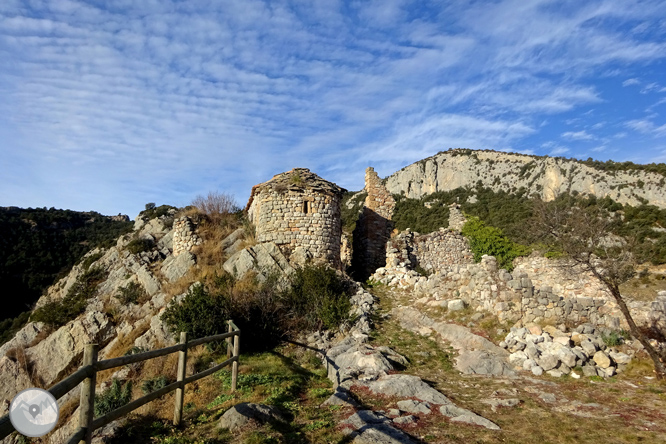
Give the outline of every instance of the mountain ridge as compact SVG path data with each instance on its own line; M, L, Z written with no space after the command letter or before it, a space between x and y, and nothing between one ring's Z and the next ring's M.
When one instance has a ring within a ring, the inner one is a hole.
M603 198L607 196L620 203L632 205L650 204L666 209L666 164L641 165L632 163L600 162L589 159L585 161L558 157L538 156L485 150L455 149L441 152L407 166L383 179L387 188L393 194L403 194L407 197L416 198L439 191L450 191L460 187L473 187L480 181L485 186L497 191L515 192L522 188L529 194L536 194L544 200L551 200L563 193L575 193Z

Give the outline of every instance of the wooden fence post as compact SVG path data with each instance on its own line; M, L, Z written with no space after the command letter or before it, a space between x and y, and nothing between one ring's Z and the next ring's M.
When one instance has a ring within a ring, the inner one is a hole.
M231 337L226 339L227 345L227 359L231 358L233 353L232 346L232 339ZM228 332L232 332L233 328L231 319L227 321L228 327Z
M239 346L240 332L238 332L234 337L233 355L236 360L232 364L232 373L231 392L235 392L237 388L238 364L239 350Z
M93 367L92 375L86 378L83 382L80 394L80 404L79 427L86 429L84 440L79 442L90 444L91 442L93 430L90 428L94 417L95 387L96 383L96 371ZM98 348L98 344L87 344L84 349L83 366L93 365L97 362Z
M187 347L187 332L180 332L180 344L183 345L183 349L179 352L179 356L177 374L177 382L181 382L185 379L186 375ZM174 417L173 423L176 427L180 425L182 418L184 399L184 383L183 386L176 389Z

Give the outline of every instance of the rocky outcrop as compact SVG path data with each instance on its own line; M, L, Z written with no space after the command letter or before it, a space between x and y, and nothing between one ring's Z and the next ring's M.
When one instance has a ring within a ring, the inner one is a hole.
M442 340L447 342L458 351L455 367L463 374L472 374L492 376L513 375L514 373L509 364L509 353L505 350L486 339L473 333L467 328L459 325L435 321L417 310L410 307L398 307L392 311L394 316L403 328L421 335L428 336L435 334Z
M158 317L170 299L162 289L163 280L173 281L186 274L189 269L194 266L194 258L190 252L184 252L177 257L172 256L171 249L174 234L170 222L172 214L155 219L137 218L134 232L120 237L115 246L105 250L97 249L88 253L79 264L72 268L69 274L53 285L37 303L38 308L49 302L61 301L73 287L84 273L94 267L103 268L107 277L96 287L95 294L89 298L84 312L55 330L40 323L29 323L20 330L17 335L0 348L0 410L20 390L39 384L51 386L79 367L85 343L96 343L100 345L99 359L115 357L134 345L150 350L174 343L171 337ZM58 444L65 441L78 419L74 418L49 435L49 442ZM135 301L123 303L117 296L131 284L137 285L143 295ZM150 249L133 254L127 248L131 241L136 239L149 239ZM134 343L120 347L128 337L136 338Z
M223 414L218 423L221 428L225 428L232 432L237 432L252 424L281 423L286 423L286 418L277 407L267 405L251 403L241 403L232 407Z
M249 272L254 272L261 281L265 280L270 274L275 273L282 275L287 275L292 273L294 269L276 244L271 242L265 242L239 251L233 255L223 264L223 268L229 273L239 278L243 277Z
M485 186L497 191L512 192L524 187L528 195L537 194L545 200L551 200L559 194L575 192L593 195L602 198L607 196L623 204L640 205L643 199L661 208L666 208L666 187L664 187L664 177L660 174L634 170L601 171L574 160L560 158L540 157L502 152L453 149L433 156L410 165L386 178L386 187L391 193L398 194L404 193L407 197L416 198L438 191L449 191L461 187L474 187L479 179Z

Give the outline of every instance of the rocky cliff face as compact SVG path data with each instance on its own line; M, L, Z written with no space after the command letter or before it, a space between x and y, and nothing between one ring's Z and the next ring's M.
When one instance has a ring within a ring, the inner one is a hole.
M455 149L440 153L410 165L386 178L386 186L389 191L396 194L404 193L408 198L418 198L437 191L448 191L461 187L474 187L480 180L484 186L497 191L515 192L522 187L530 194L535 193L547 200L553 200L558 194L575 192L592 195L602 198L608 196L617 202L636 206L646 201L661 208L666 208L666 190L664 175L638 170L614 171L604 171L590 167L578 161L560 158L540 157L502 152Z
M124 354L134 346L147 350L175 343L159 318L171 298L166 291L168 284L184 276L195 263L195 256L182 247L179 255L173 255L174 238L179 236L180 223L171 228L172 213L158 218L149 219L137 218L133 233L121 236L113 248L91 250L79 265L74 266L69 274L51 287L36 304L38 308L57 301L65 301L72 287L78 284L82 275L94 267L104 269L106 277L96 287L94 295L87 300L85 310L79 315L58 327L50 327L40 322L30 322L19 331L15 337L0 347L0 416L7 414L11 398L20 390L37 385L49 387L65 377L80 365L85 343L98 343L100 348L99 359L106 359ZM75 413L68 418L62 433L58 432L49 435L48 442L60 444L73 431L79 414ZM139 290L134 301L125 301L118 295L128 288ZM144 251L133 253L132 241L147 241ZM61 401L61 405L75 403L78 393L77 389ZM123 379L122 368L113 376ZM10 437L1 442L12 442Z

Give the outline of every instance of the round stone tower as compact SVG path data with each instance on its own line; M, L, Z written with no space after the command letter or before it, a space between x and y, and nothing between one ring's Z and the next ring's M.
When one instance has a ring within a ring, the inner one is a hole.
M340 204L344 190L333 183L326 181L304 168L295 168L290 171L276 175L271 180L253 187L246 209L250 221L255 225L257 243L274 242L292 263L303 264L309 259L315 262L325 262L336 268L340 268L341 219Z

